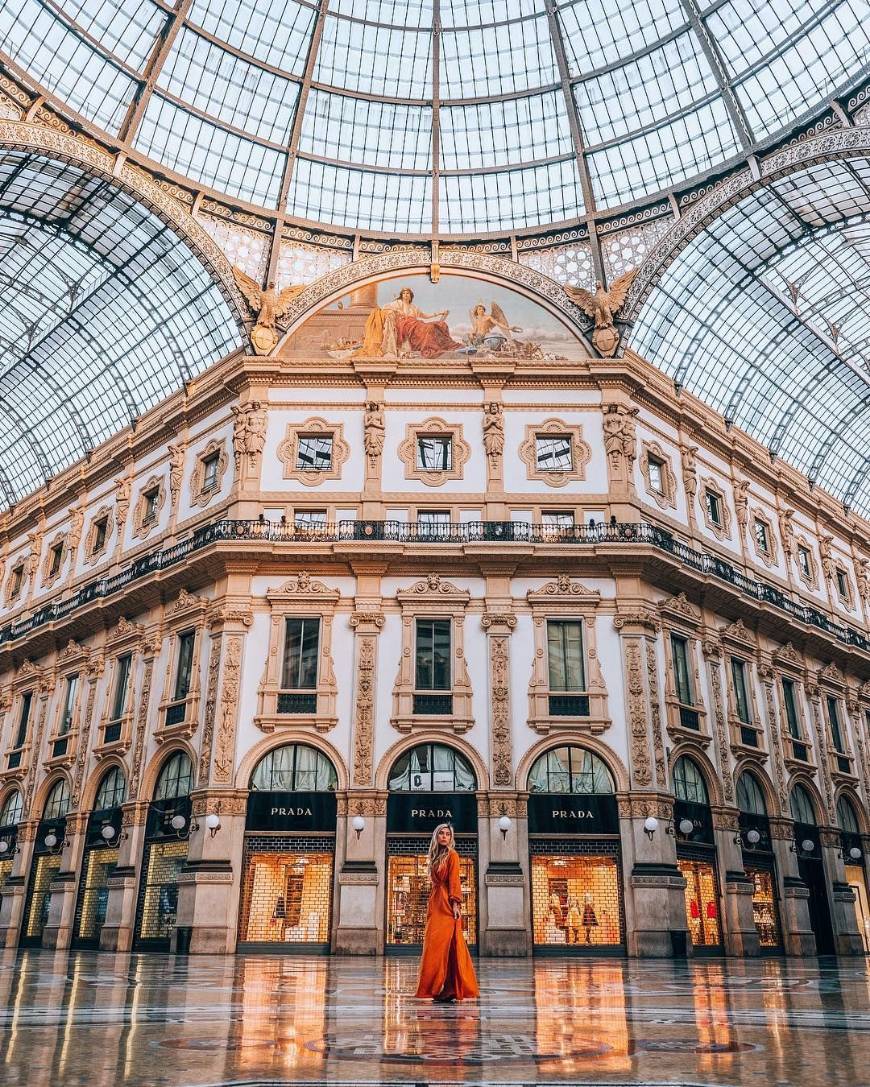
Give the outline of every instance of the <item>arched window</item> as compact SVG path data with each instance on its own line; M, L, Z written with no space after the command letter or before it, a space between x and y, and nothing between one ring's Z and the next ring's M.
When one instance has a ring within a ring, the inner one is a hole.
M388 787L391 791L442 792L474 791L477 786L476 777L472 766L464 756L452 748L441 744L428 743L419 745L401 755L394 764L389 777Z
M839 799L837 803L837 811L838 823L841 830L849 834L860 834L860 828L855 810L851 802L847 797L843 795Z
M43 819L47 820L65 817L69 810L70 800L69 787L65 779L61 779L54 784L50 791L46 801L43 813Z
M809 825L816 825L816 817L811 797L803 786L796 784L792 789L790 796L790 809L794 821Z
M686 756L682 756L676 761L673 772L674 793L678 799L687 802L704 805L709 805L708 791L702 774L696 763Z
M99 811L115 808L123 804L126 798L126 779L120 767L114 766L103 777L98 788L94 804L94 810Z
M613 779L605 763L594 753L578 746L564 746L548 751L537 759L530 770L528 781L529 793L613 794L614 790Z
M17 825L21 818L23 806L22 798L20 792L16 790L11 793L7 798L0 813L0 827L9 827Z
M154 800L173 799L182 798L188 796L192 787L192 778L193 772L190 760L184 752L177 750L167 761L161 769L154 795Z
M756 778L750 772L744 772L737 781L737 797L738 807L742 812L761 816L767 816L766 805L763 792Z
M320 751L307 745L291 744L272 750L262 759L253 772L250 783L251 790L290 792L335 791L338 783L336 771L331 761Z

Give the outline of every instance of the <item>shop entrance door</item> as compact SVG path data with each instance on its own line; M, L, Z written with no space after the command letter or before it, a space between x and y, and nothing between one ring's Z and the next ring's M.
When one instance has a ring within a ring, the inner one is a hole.
M695 950L720 950L722 942L718 903L718 886L715 865L709 860L678 859L678 867L686 881L685 900L688 929Z
M811 927L815 936L817 955L835 955L835 945L823 863L819 860L800 856L798 862L798 868L800 877L808 887L810 894L808 902Z

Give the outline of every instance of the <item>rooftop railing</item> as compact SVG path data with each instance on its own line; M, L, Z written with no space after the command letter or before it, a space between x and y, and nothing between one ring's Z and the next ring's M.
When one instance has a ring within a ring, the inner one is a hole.
M236 541L301 545L357 542L429 545L465 545L481 543L551 545L568 548L601 545L650 545L672 556L684 566L725 582L756 601L773 606L801 622L817 628L846 644L870 651L870 641L864 634L793 598L777 586L748 576L720 557L694 549L660 527L644 523L608 523L564 526L507 521L475 521L459 523L411 523L396 521L348 520L332 523L309 523L302 526L256 519L248 520L222 519L203 526L172 546L143 555L121 572L86 583L65 599L44 605L25 618L0 628L0 645L13 641L48 623L62 618L91 601L109 597L128 585L181 562L185 557L214 543Z

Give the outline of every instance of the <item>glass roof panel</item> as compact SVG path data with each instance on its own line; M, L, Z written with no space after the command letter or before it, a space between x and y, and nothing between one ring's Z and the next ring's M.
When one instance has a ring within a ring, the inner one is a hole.
M860 180L868 164L859 159L811 166L741 200L694 239L669 267L642 310L632 332L631 346L782 457L866 517L870 511L868 450L870 446L870 374L866 350L870 334L870 189L863 190L863 208L856 214Z
M505 225L519 229L572 219L582 214L583 203L574 157L554 163L525 169L481 174L475 178L473 188L468 191L465 176L443 175L440 180L441 192L439 207L441 228L450 233L468 233L493 231Z
M350 169L300 158L296 162L288 194L287 209L289 214L298 218L329 222L352 227L361 221L371 224L372 229L385 232L422 233L431 230L431 177Z
M147 209L108 182L88 176L77 167L18 151L0 155L0 353L0 487L7 502L15 501L83 455L241 343L240 330L213 280L177 235Z
M377 231L417 222L425 234L432 224L435 168L462 175L447 187L453 196L475 207L438 209L440 222L476 224L471 230L509 231L545 225L549 206L560 225L580 204L567 196L588 172L596 206L583 214L627 207L686 185L737 160L845 91L866 82L870 19L866 0L564 0L548 9L546 0L412 0L191 0L189 7L159 0L24 0L0 6L1 48L38 86L107 131L201 187L274 211L287 156L299 150L310 165L293 167L291 208L305 209L325 224ZM428 211L385 210L367 196L372 168L431 174L427 185L406 177L395 186L428 197ZM508 199L500 216L490 195L502 185L482 172L536 166L546 187L525 215ZM555 163L573 153L576 133L585 152L573 162L574 182ZM339 193L328 199L322 181L338 171ZM432 162L435 117L440 116L440 162ZM300 126L293 127L300 101L304 110ZM301 191L307 177L314 191Z

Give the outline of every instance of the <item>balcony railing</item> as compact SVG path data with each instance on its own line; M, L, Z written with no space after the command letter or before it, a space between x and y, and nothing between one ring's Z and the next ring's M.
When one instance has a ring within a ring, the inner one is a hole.
M870 651L870 639L857 630L833 620L821 612L794 599L778 587L745 575L721 557L695 550L660 527L643 523L629 523L557 526L505 521L478 521L437 525L387 521L357 520L303 527L270 521L222 519L202 527L170 547L145 554L119 573L89 582L64 599L42 606L26 617L0 628L0 645L19 638L44 625L56 621L94 600L107 598L132 583L182 562L186 557L214 543L260 541L264 543L322 544L339 543L411 543L425 546L491 544L538 544L563 548L638 544L656 547L686 567L729 584L757 602L773 606L805 624L812 625L847 645Z

